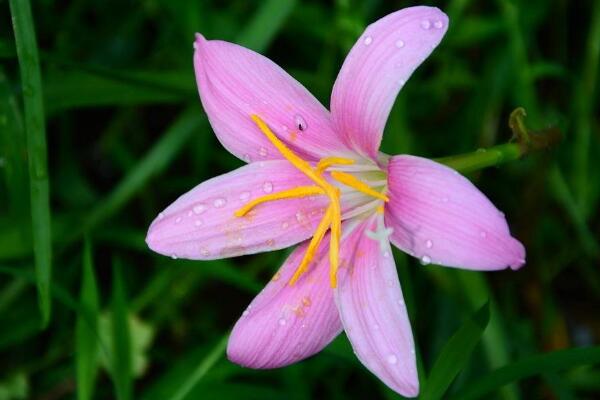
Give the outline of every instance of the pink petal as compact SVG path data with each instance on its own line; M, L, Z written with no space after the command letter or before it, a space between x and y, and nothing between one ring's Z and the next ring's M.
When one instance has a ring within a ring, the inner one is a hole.
M351 246L344 247L342 251L353 252L354 260L350 269L341 271L335 297L345 331L358 358L367 368L393 390L406 397L416 397L419 391L419 386L412 333L389 242L386 240L381 243L368 237L366 231L378 231L377 218L383 219L380 214L368 220L354 232L354 240L347 241Z
M178 199L156 218L149 229L146 241L151 249L161 254L190 259L216 259L284 248L300 242L310 237L321 219L328 202L324 195L313 198L288 199L273 201L259 205L243 217L236 217L233 213L254 198L299 186L310 185L310 181L288 162L279 159L250 164L231 172L214 178L202 183Z
M388 176L390 201L386 207L386 223L395 229L391 239L394 244L404 251L420 259L425 264L431 263L474 270L495 270L507 268L517 269L525 263L525 251L523 245L511 236L505 217L471 182L452 169L427 159L411 156L403 155L392 157L389 164Z
M228 42L213 40L206 40L197 33L194 60L197 82L201 100L215 133L221 142L231 153L248 162L253 160L282 159L280 154L265 137L250 118L251 113L259 115L281 139L300 155L309 160L314 160L335 152L341 154L347 151L346 147L333 131L329 113L302 85L269 59L248 49Z
M279 271L263 290L252 302L235 325L229 340L227 353L230 360L243 366L254 368L275 368L291 364L317 353L336 337L341 331L341 324L333 298L333 293L328 276L328 234L324 239L315 258L318 262L311 264L310 270L291 287L288 283L302 259L307 247L306 242L298 247L288 258Z
M448 27L448 18L442 11L433 7L418 6L403 9L388 15L368 26L348 55L341 69L333 89L331 100L331 109L333 120L337 129L350 147L367 156L376 159L383 132L390 111L398 93L414 71L429 55L442 39Z

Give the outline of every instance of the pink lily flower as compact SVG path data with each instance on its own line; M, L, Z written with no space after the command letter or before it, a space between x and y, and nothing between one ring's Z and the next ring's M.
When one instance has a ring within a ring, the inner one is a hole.
M436 7L411 7L393 13L368 26L348 55L334 84L330 113L305 88L269 59L232 43L196 37L194 63L201 101L216 135L227 150L249 164L200 184L165 209L150 226L147 238L148 247L161 254L196 260L211 260L285 248L300 243L273 278L245 310L230 335L227 354L231 361L250 368L275 368L295 363L320 351L344 329L359 360L391 389L411 398L419 393L413 337L389 242L423 262L475 270L517 269L524 264L525 250L521 243L512 237L503 214L468 180L449 168L428 159L406 155L388 156L378 151L386 121L397 94L413 72L439 44L448 27L448 17Z

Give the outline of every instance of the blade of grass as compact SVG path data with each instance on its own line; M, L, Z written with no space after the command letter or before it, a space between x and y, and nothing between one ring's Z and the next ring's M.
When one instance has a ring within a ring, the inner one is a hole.
M555 372L583 365L600 364L600 346L594 347L580 348L556 351L548 353L533 355L498 369L487 374L478 380L471 383L458 393L451 398L455 399L468 400L472 399L487 398L487 394L509 383L546 372Z
M264 51L272 41L295 6L297 2L296 0L268 0L261 3L260 7L251 20L238 35L236 42L241 45L257 51Z
M489 303L485 303L471 318L467 319L459 329L447 342L433 366L425 388L421 395L420 399L424 400L441 399L454 379L467 363L470 355L481 338L485 329L488 325L490 314Z
M111 360L111 373L116 392L116 396L118 400L128 400L132 398L132 365L131 346L125 289L121 272L121 268L119 260L115 260L113 264L113 287L112 310L112 331L113 360Z
M94 272L91 243L88 237L84 242L82 284L80 298L80 306L84 312L78 314L76 326L76 360L77 382L77 396L78 400L88 400L92 398L98 365L98 351L97 332L98 326L99 304L97 286Z
M223 355L225 351L229 334L227 332L214 347L210 353L206 356L198 366L188 377L179 389L169 400L183 400L190 392L202 379L207 373Z
M43 328L47 326L50 320L51 308L50 290L52 249L51 244L51 222L49 198L49 184L47 168L47 153L42 85L38 53L30 4L28 0L9 0L22 83L25 120L28 154L33 245L39 301Z
M171 161L180 151L191 136L202 124L206 123L206 118L199 113L195 106L180 115L154 146L123 180L118 184L106 198L99 202L97 207L90 211L79 223L70 230L70 235L66 237L64 244L68 244L77 239L86 231L90 231L117 212L147 183L150 178L166 168Z

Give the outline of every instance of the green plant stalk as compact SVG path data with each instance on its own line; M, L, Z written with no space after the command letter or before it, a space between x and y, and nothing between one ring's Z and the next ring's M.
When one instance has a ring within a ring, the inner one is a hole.
M517 160L526 154L526 150L519 143L507 143L485 149L481 149L475 152L440 158L434 160L452 168L462 173L468 173L492 166L496 166L501 164Z
M574 166L572 175L575 185L576 199L578 204L584 211L585 216L592 210L588 210L589 166L590 145L594 104L594 92L596 87L600 54L600 3L595 1L590 22L591 26L587 43L587 49L584 60L581 80L576 87L573 99L575 99L575 130L573 162Z
M51 222L49 198L49 184L47 166L47 153L42 86L39 59L30 4L28 0L9 0L22 83L25 125L26 130L29 170L30 193L33 245L40 310L42 317L42 326L46 327L49 323L51 311L51 304L50 293L52 260L51 233Z

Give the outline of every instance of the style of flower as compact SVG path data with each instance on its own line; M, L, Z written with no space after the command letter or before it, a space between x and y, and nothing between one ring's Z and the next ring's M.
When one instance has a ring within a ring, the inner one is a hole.
M516 269L524 264L525 248L511 236L504 215L464 177L447 167L427 159L408 155L388 156L378 151L386 121L398 92L410 76L440 42L448 26L447 16L435 7L413 7L397 11L368 26L349 53L336 80L331 97L330 113L300 84L270 60L250 50L231 43L196 37L194 63L201 101L219 141L233 154L248 163L244 167L201 183L161 212L149 229L147 243L156 253L201 261L281 249L300 243L269 283L242 314L230 337L227 350L230 361L252 368L273 368L288 365L318 353L344 329L359 360L389 387L405 396L417 396L419 389L413 338L389 242L424 263L478 270Z

